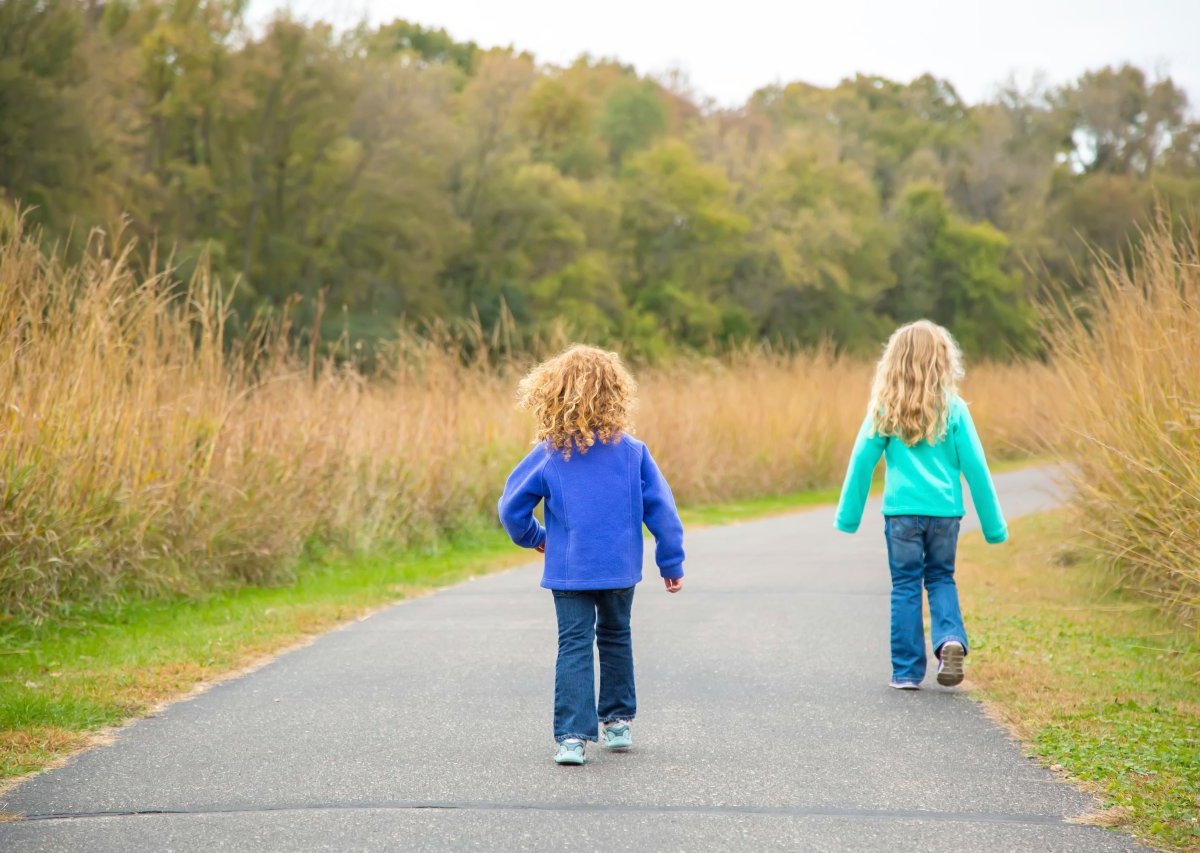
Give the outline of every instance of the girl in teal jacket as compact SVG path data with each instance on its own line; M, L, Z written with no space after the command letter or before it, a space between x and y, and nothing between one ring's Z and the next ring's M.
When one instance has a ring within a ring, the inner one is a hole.
M986 541L995 544L1007 540L1007 529L980 441L968 409L956 391L963 374L960 350L948 330L924 319L899 328L892 335L877 366L868 411L852 451L836 516L836 528L848 533L857 532L879 458L887 460L882 508L892 581L891 604L892 688L918 690L926 669L925 640L922 618L922 585L928 595L933 646L939 661L937 682L947 687L960 684L968 646L954 576L959 525L964 512L962 478L967 480Z

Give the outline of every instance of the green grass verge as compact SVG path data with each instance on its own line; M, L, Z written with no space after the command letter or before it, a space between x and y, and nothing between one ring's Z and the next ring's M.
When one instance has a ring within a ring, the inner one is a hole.
M1160 847L1200 851L1200 638L1172 622L1152 605L1116 592L1114 578L1074 542L1070 513L1063 511L1016 521L1009 547L986 547L976 535L965 537L958 578L973 643L969 676L996 711L1010 724L1035 756L1081 781L1111 808L1111 823L1125 823L1141 837Z
M333 555L306 560L292 585L277 587L250 587L216 593L201 600L137 601L69 613L54 622L0 625L0 784L41 768L89 742L92 732L142 715L163 701L183 695L201 682L225 675L375 608L464 580L471 576L529 561L531 553L514 548L500 529L488 527L419 550L363 555ZM837 492L822 491L683 509L684 524L694 527L738 521L835 501Z

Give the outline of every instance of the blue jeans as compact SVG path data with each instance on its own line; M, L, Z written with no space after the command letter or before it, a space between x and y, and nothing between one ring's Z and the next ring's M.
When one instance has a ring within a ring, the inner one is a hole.
M634 587L614 590L553 590L558 626L558 650L555 675L554 736L556 741L572 738L593 741L598 739L598 723L616 720L632 720L636 713L636 703L630 621ZM600 664L600 685L598 702L595 694L593 645L598 649Z
M945 642L954 640L968 647L954 576L957 541L961 519L910 515L885 517L885 530L892 581L891 602L891 655L894 680L920 682L924 677L926 669L925 639L922 618L922 584L928 596L933 647L937 654Z

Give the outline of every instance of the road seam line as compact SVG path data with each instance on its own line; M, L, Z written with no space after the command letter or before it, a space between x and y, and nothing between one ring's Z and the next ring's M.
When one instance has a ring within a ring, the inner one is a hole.
M458 802L389 801L374 803L321 803L304 805L254 806L215 806L190 809L159 809L50 813L22 815L22 821L53 821L120 817L175 816L342 810L357 811L523 811L612 813L617 812L752 815L790 817L822 817L897 821L910 820L939 822L998 823L1045 825L1067 825L1066 815L1016 814L984 812L945 812L918 810L882 810L823 807L664 804L659 805L619 804L606 805L541 802L502 802L468 801Z

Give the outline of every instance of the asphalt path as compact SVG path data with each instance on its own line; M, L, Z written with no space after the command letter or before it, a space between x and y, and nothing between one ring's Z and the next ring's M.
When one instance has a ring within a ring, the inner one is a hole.
M25 816L0 826L0 850L732 850L1113 851L1139 849L1127 835L1069 822L1098 804L1030 760L964 690L938 688L931 673L919 693L888 688L888 577L878 504L872 504L858 536L836 533L830 508L688 533L685 589L669 597L651 567L633 605L639 708L633 751L619 755L591 747L586 767L555 766L550 726L555 630L551 595L538 587L539 567L532 564L391 607L123 729L111 745L86 752L0 796L0 810ZM1047 473L1030 469L996 478L1008 517L1052 507L1057 501Z

